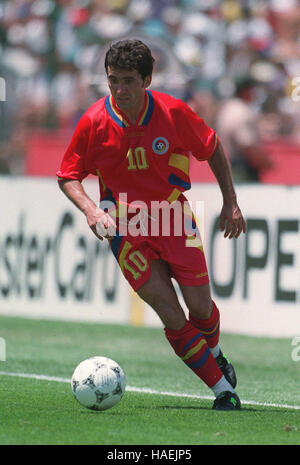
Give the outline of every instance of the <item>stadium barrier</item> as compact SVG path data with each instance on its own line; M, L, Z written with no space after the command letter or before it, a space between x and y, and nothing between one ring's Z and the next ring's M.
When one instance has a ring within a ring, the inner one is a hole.
M56 181L52 178L20 177L0 177L0 193L2 200L0 227L0 314L29 317L156 326L162 325L155 313L132 292L120 271L106 241L98 241L90 232L84 217L58 189ZM196 184L187 195L194 210L200 200L202 208L196 209L200 216L197 220L202 237L209 270L213 297L221 311L221 320L223 331L243 334L285 337L295 336L300 326L300 204L300 187L252 185L242 185L237 187L239 203L248 224L248 232L237 240L224 239L218 228L218 220L222 202L220 191L215 184ZM97 180L89 179L83 185L96 202L98 197Z

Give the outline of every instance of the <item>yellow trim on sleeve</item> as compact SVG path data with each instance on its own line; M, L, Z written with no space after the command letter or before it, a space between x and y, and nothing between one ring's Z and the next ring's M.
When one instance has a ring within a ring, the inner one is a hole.
M215 132L215 142L213 150L214 151L212 152L213 154L218 144L219 140L218 136Z
M96 172L98 177L99 177L103 190L103 192L106 188L106 184L105 186L101 173L99 169L97 169Z
M189 168L190 162L189 157L186 156L181 154L173 153L170 155L169 166L175 167L183 172L188 176L189 174Z

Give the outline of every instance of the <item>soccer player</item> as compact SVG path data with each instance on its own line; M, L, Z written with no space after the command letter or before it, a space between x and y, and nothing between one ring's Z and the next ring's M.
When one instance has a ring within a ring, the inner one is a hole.
M110 94L94 103L81 118L63 158L60 169L57 173L60 187L65 194L84 214L91 230L101 240L106 237L125 277L140 297L154 309L162 321L166 337L175 352L190 369L211 389L215 396L213 408L219 410L236 410L241 408L239 397L235 391L236 377L233 366L223 354L219 346L220 320L219 310L211 297L208 273L200 236L183 192L190 188L189 161L191 155L200 161L207 160L218 182L223 198L223 204L220 216L220 228L229 239L238 238L241 233L246 231L246 225L238 205L228 162L216 133L182 101L165 94L150 89L154 60L148 47L142 41L131 39L119 41L111 46L106 54L105 64ZM82 185L83 179L90 174L98 175L101 201L98 207L86 193ZM160 212L167 211L166 205L180 207L169 216L170 233L165 233L157 215L157 202L164 205ZM188 310L187 316L180 304L171 277L178 282ZM173 232L179 219L188 224L180 234ZM155 234L148 230L149 225L154 226Z

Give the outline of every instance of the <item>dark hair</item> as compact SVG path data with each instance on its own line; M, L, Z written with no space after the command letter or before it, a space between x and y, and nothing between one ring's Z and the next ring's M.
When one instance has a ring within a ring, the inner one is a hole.
M143 80L148 76L152 74L153 70L154 59L149 48L142 41L135 39L124 39L126 40L121 40L111 45L105 56L105 68L107 73L109 67L127 70L135 70L139 72Z

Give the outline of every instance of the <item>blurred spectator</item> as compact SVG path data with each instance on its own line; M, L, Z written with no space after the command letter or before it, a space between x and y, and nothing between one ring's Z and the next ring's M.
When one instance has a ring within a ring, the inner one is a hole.
M261 148L257 123L257 116L254 109L251 105L255 100L255 82L251 79L247 77L242 77L236 85L236 95L223 104L218 113L216 125L217 132L221 139L224 148L231 161L233 177L236 182L258 182L261 171L271 168L271 164L267 155Z
M215 126L218 110L218 102L215 96L208 85L206 86L203 84L199 86L196 85L193 91L191 96L186 99L189 106L193 109L195 113L199 115L209 126L213 127Z
M94 99L108 93L102 62L105 51L110 42L128 36L138 36L148 41L157 60L152 87L188 101L195 111L213 127L217 124L226 127L224 113L239 115L248 141L257 144L261 136L270 139L284 135L299 143L299 102L293 100L293 79L300 76L300 0L70 0L1 0L0 5L0 77L9 76L9 90L6 102L1 102L0 149L2 148L0 171L22 173L22 153L27 133L36 128L74 128L81 115ZM234 96L236 78L241 75L247 75L259 82L254 111L245 100ZM250 158L250 145L243 160L246 179L257 180L261 166L253 162L255 147ZM231 157L237 165L237 146ZM238 177L238 166L233 169ZM260 162L266 158L256 157Z

